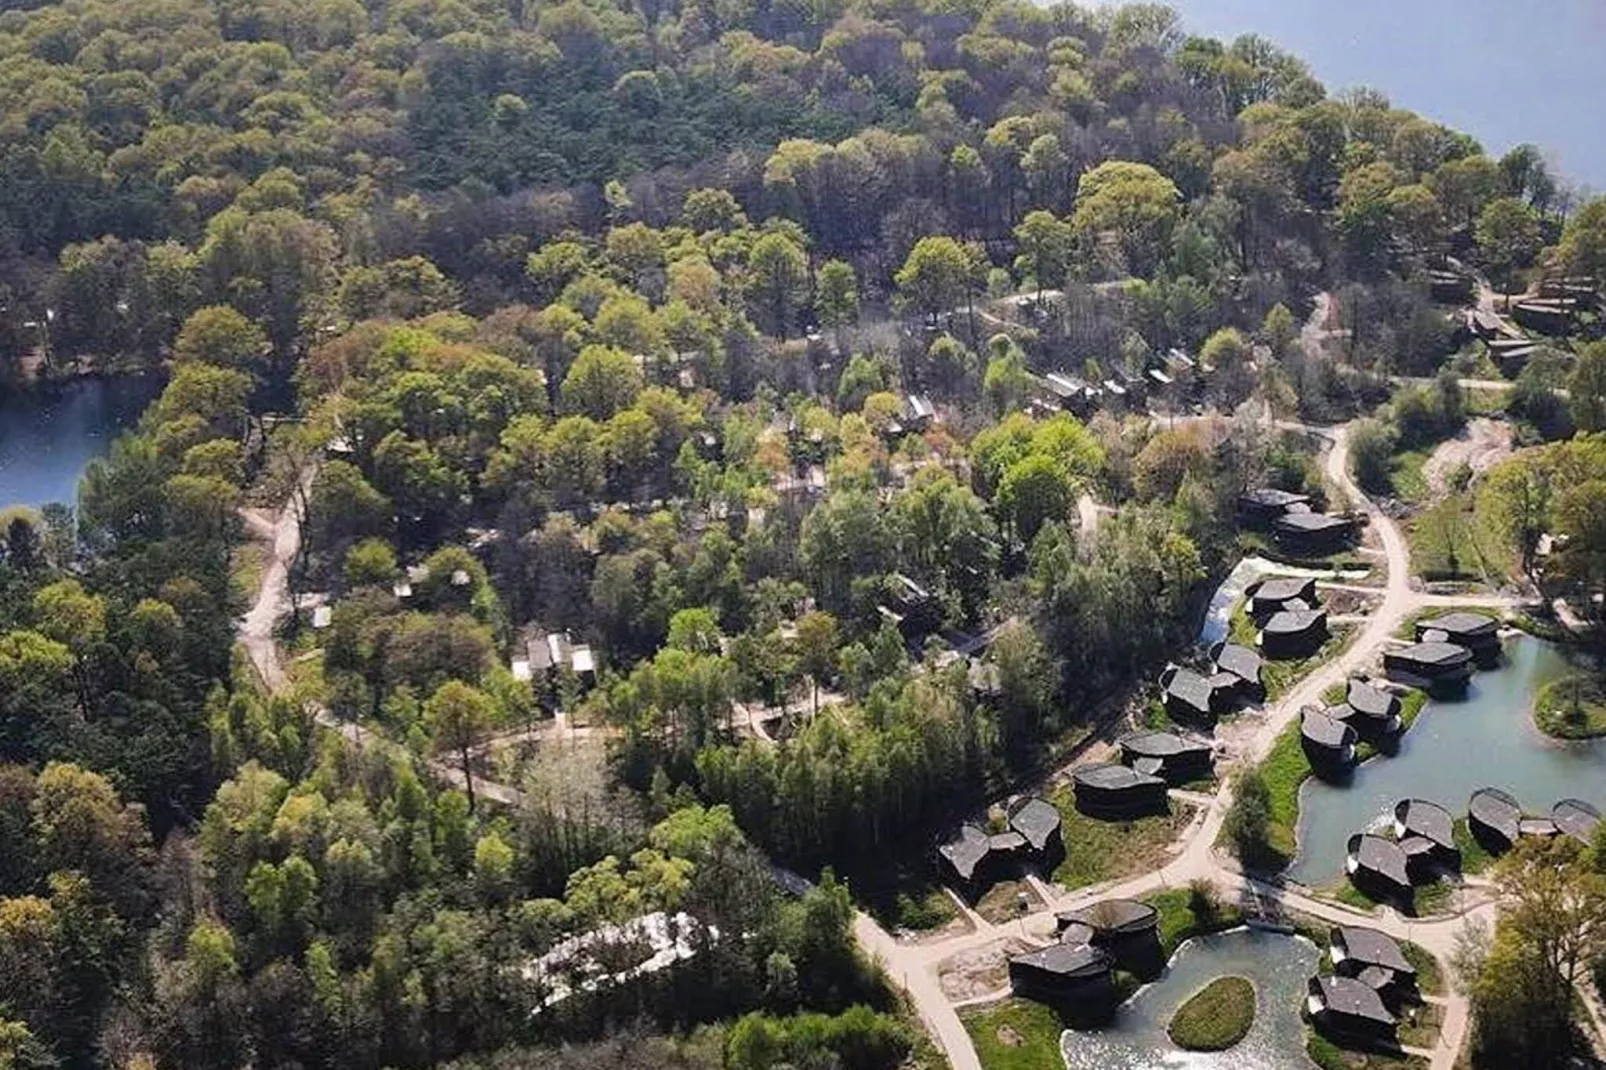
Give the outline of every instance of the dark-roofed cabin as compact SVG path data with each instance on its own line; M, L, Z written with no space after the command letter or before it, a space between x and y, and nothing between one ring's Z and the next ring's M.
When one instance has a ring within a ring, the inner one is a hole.
M1098 902L1080 910L1059 912L1055 917L1062 941L1085 938L1086 942L1109 953L1121 967L1142 976L1150 976L1164 967L1164 957L1158 937L1158 911L1152 905L1131 899L1111 899Z
M1417 621L1416 635L1419 642L1424 641L1431 632L1442 633L1443 640L1471 651L1478 665L1487 666L1498 660L1501 649L1498 620L1484 614L1472 612L1454 612L1443 616Z
M1396 837L1403 845L1412 839L1421 839L1426 845L1415 860L1419 866L1454 865L1459 863L1459 851L1455 843L1453 818L1445 808L1433 802L1421 799L1406 799L1397 803L1394 812L1394 828Z
M1586 844L1591 842L1602 816L1599 810L1589 803L1576 799L1565 799L1555 804L1550 817L1560 832Z
M1522 816L1520 806L1513 796L1497 788L1483 787L1472 793L1468 806L1468 828L1473 837L1490 853L1497 854L1510 849L1520 837Z
M1108 819L1120 819L1167 812L1167 783L1159 777L1144 774L1120 764L1102 764L1082 767L1074 771L1073 778L1076 809L1090 816Z
M1169 716L1178 721L1209 721L1224 708L1229 696L1225 694L1218 694L1218 689L1209 679L1190 669L1173 666L1166 669L1161 678L1164 705Z
M1300 608L1314 606L1317 600L1315 579L1308 577L1277 577L1263 580L1249 588L1249 614L1257 621L1263 621L1277 612L1287 609L1292 601L1304 604Z
M937 630L941 626L942 611L939 602L927 589L910 577L901 573L895 573L886 581L887 599L877 610L883 619L893 623L907 640L916 644Z
M1277 519L1272 526L1278 544L1291 553L1316 556L1328 554L1343 549L1351 540L1355 532L1355 521L1345 517L1313 512L1291 512Z
M1329 772L1348 768L1354 762L1357 736L1353 728L1341 721L1329 716L1321 709L1307 706L1301 713L1301 746L1315 770Z
M1547 335L1564 336L1570 332L1574 314L1578 308L1576 300L1566 298L1517 301L1511 308L1511 316L1522 327Z
M1368 985L1381 993L1403 993L1415 988L1416 970L1393 937L1376 929L1360 926L1336 926L1331 929L1329 952L1334 971L1339 976L1359 978L1374 971L1385 971L1388 977L1379 979L1384 983Z
M1346 873L1353 884L1375 898L1409 900L1412 894L1407 855L1400 845L1383 837L1368 833L1351 835L1347 844Z
M1435 693L1455 692L1464 688L1473 670L1473 656L1467 649L1447 642L1421 642L1403 648L1387 650L1384 654L1384 667L1391 679Z
M989 882L998 860L991 857L991 838L986 831L972 824L964 824L954 838L938 847L938 855L950 878L966 890L980 889Z
M1210 650L1218 673L1229 674L1238 680L1236 688L1240 696L1251 699L1264 699L1265 691L1262 677L1263 661L1259 653L1243 645L1224 641L1216 644Z
M1435 302L1443 304L1459 304L1467 301L1472 297L1474 289L1474 281L1472 277L1461 272L1446 270L1432 270L1427 273L1427 278L1430 296Z
M1274 488L1259 488L1241 494L1238 499L1238 513L1241 522L1248 526L1267 529L1294 506L1309 507L1311 500L1309 496Z
M1356 978L1333 975L1312 977L1308 986L1307 1008L1313 1024L1322 1032L1340 1036L1359 1037L1376 1040L1393 1038L1398 1021L1384 1004L1381 996L1373 987Z
M1260 638L1261 647L1266 656L1278 659L1289 660L1306 657L1318 651L1328 638L1327 615L1325 609L1285 610L1273 614L1265 623Z
M1397 733L1401 728L1401 701L1399 696L1384 688L1364 680L1352 679L1347 683L1345 703L1328 711L1351 725L1363 739L1377 740Z
M1010 957L1008 968L1012 989L1018 994L1043 998L1051 1001L1070 1000L1086 1004L1105 1003L1112 999L1111 973L1114 965L1110 956L1101 949L1089 945L1060 943L1046 948Z
M1054 805L1041 797L1028 796L1019 798L1010 803L1007 809L1009 828L1024 838L1027 846L1037 861L1049 864L1057 859L1063 852L1061 815Z
M1174 733L1150 731L1127 734L1119 740L1125 762L1141 772L1162 778L1173 784L1184 783L1210 774L1212 767L1212 750L1208 744L1184 738Z

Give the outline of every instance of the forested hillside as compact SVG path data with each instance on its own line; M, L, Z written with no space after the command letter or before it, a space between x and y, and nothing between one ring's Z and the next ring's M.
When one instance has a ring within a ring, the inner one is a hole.
M68 0L0 12L0 381L18 391L118 368L168 377L142 424L88 471L77 506L6 514L0 578L0 1067L236 1068L935 1067L908 1013L852 942L853 897L916 909L899 885L942 824L1029 776L1193 636L1208 584L1235 559L1234 495L1259 482L1324 493L1307 451L1233 410L1246 401L1313 420L1348 418L1388 397L1388 375L1432 375L1461 342L1424 278L1450 254L1497 280L1606 274L1606 200L1580 204L1530 147L1494 160L1470 140L1361 91L1335 97L1267 41L1190 38L1170 10L992 2L369 0ZM236 620L265 590L279 509L301 520L281 630L288 682L269 687L234 646ZM641 947L643 917L672 927L677 968L638 974L592 961ZM1349 341L1340 358L1306 352L1298 337L1320 291L1334 293ZM799 897L780 890L772 860L820 879ZM1104 396L1045 393L1044 372ZM1096 541L1078 512L1103 504ZM362 725L364 747L325 729Z

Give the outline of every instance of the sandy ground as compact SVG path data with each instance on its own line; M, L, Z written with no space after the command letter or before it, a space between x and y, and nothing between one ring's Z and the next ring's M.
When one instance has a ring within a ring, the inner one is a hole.
M1474 417L1458 436L1439 445L1423 466L1423 475L1434 497L1447 493L1449 479L1462 464L1468 465L1476 478L1512 453L1512 431L1509 424L1484 417Z
M943 961L938 968L940 982L943 993L952 1001L957 1002L987 995L1008 986L1008 958L1029 949L1031 945L1014 938L1008 938L979 947L966 949Z

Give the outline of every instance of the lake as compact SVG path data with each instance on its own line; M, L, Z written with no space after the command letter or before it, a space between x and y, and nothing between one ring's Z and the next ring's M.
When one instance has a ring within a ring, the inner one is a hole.
M1557 646L1526 635L1508 640L1502 667L1474 674L1464 699L1429 699L1394 756L1377 757L1355 769L1349 784L1335 785L1312 778L1302 787L1298 856L1287 872L1290 878L1311 886L1330 885L1342 879L1347 840L1352 833L1389 826L1397 801L1414 796L1441 804L1455 817L1465 817L1471 792L1485 786L1499 787L1515 796L1526 812L1547 816L1555 802L1572 796L1599 805L1606 803L1606 741L1562 743L1540 733L1531 715L1538 689L1569 670L1568 660Z
M117 434L133 426L149 403L160 393L163 383L157 376L115 376L74 380L55 387L0 393L0 508L15 504L38 506L52 502L76 503L78 482L90 461L106 453Z
M1307 981L1317 970L1320 951L1305 938L1247 928L1191 939L1182 944L1161 979L1145 987L1117 1010L1115 1020L1106 1028L1085 1032L1069 1031L1062 1035L1061 1048L1068 1070L1288 1070L1311 1065L1305 1054L1305 1029L1299 1013ZM1182 1003L1219 976L1238 976L1250 980L1256 991L1256 1015L1249 1033L1232 1049L1214 1054L1179 1050L1166 1035L1169 1022Z
M1606 101L1606 1L1586 0L1357 0L1342 4L1311 0L1171 0L1190 31L1229 40L1242 33L1255 32L1305 60L1330 92L1366 85L1386 93L1392 102L1477 137L1493 155L1526 141L1541 146L1565 178L1606 191L1606 125L1597 114Z

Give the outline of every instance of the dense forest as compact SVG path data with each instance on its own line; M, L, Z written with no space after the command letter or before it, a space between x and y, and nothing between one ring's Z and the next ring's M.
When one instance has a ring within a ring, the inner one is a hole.
M161 398L86 478L77 504L5 515L0 572L0 1067L845 1067L929 1065L913 1021L852 941L853 891L924 848L939 825L1029 774L1056 742L1148 678L1193 631L1209 584L1237 558L1232 502L1251 484L1323 491L1309 453L1247 412L1345 420L1389 398L1388 376L1434 376L1461 342L1425 276L1452 256L1499 284L1606 273L1606 200L1580 201L1528 145L1501 157L1366 90L1334 96L1268 41L1191 38L1166 7L891 0L797 4L588 0L68 0L0 12L0 381L23 390L112 369L166 376ZM286 504L304 523L288 578L290 683L268 688L233 642L262 573L238 507L271 513ZM1606 425L1606 354L1564 342L1515 395L1515 412L1541 439ZM558 722L607 740L596 786L487 756L492 736ZM598 980L574 950L640 943L642 919L660 918L685 961L673 970ZM1046 404L1046 372L1081 385L1168 383L1157 405L1185 419L1149 422L1138 407ZM1511 520L1522 540L1561 525L1581 582L1601 583L1597 511L1576 495L1562 515ZM1410 431L1460 419L1429 389L1383 413L1376 464ZM1333 294L1350 342L1334 357L1298 345L1319 293ZM1594 449L1546 453L1531 479L1593 465ZM1084 493L1108 507L1094 542L1077 522ZM988 639L989 688L955 648ZM511 804L474 791L489 781L522 787ZM1570 376L1575 404L1560 413L1550 388ZM772 859L819 880L776 883ZM526 680L531 648L562 655ZM360 747L318 722L365 727ZM770 710L779 742L747 730Z

